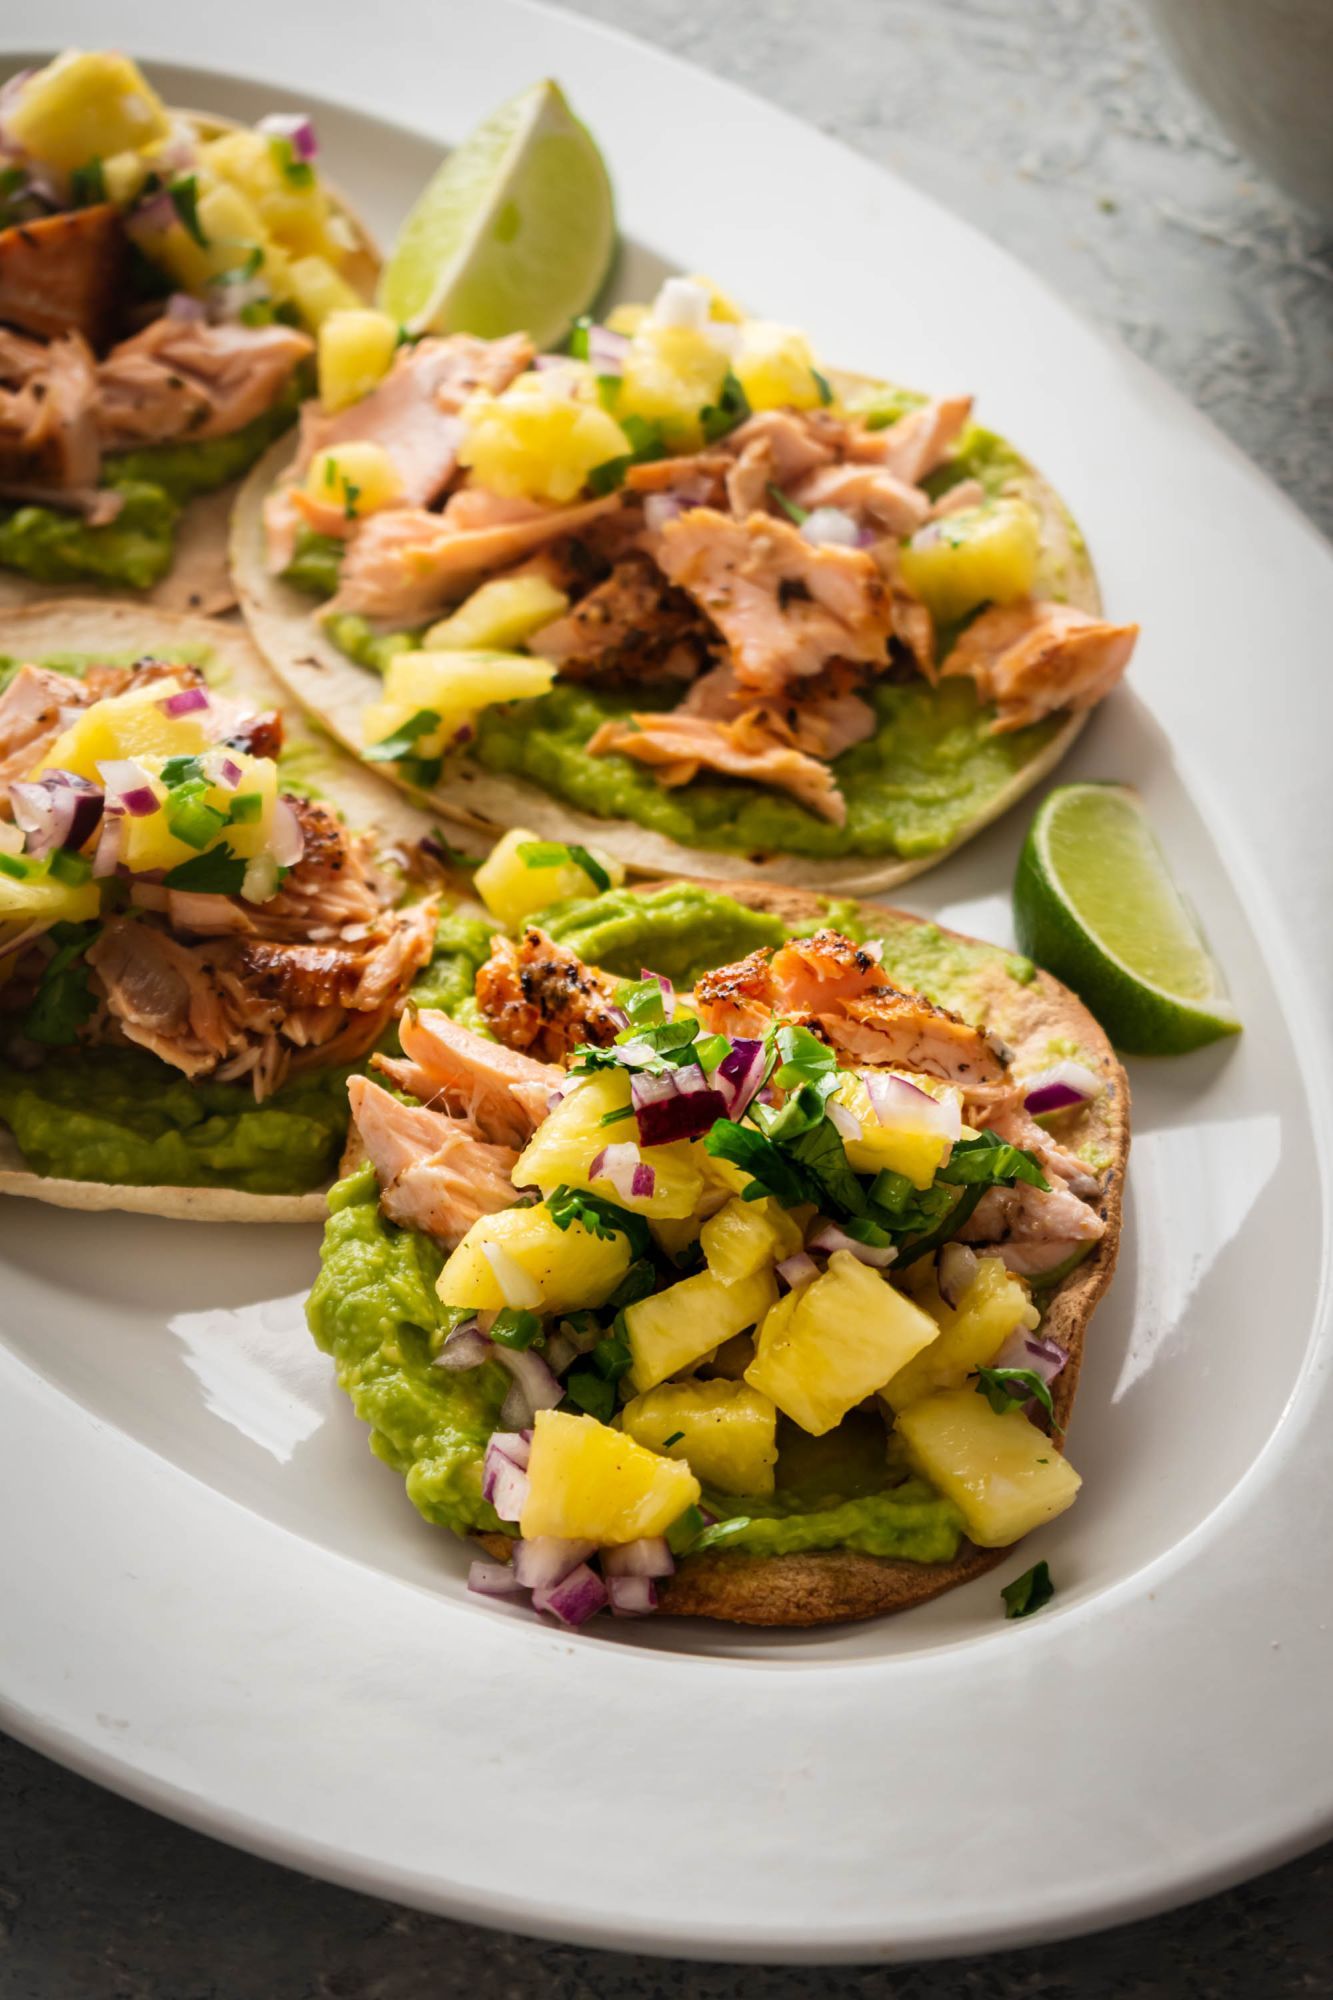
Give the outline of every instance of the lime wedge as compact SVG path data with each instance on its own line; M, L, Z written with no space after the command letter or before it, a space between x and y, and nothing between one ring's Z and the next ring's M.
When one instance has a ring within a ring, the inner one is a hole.
M1056 788L1036 813L1019 860L1014 887L1015 924L1021 949L1081 996L1121 1052L1145 1055L1184 1053L1241 1028L1203 937L1171 876L1136 792L1118 785L1085 783Z
M381 276L377 303L412 333L465 331L488 338L525 330L541 348L555 344L574 317L590 305L604 279L615 248L614 206L609 178L596 144L555 83L546 79L514 97L492 114L444 161L407 217Z

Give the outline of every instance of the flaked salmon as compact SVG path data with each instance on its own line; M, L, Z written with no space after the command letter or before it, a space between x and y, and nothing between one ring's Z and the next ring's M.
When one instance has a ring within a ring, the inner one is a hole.
M77 496L83 512L94 508L99 499L117 504L117 495L97 495L101 456L96 413L96 375L93 354L82 337L75 333L46 342L28 339L0 327L0 485L13 496L53 500L62 494L71 505Z
M62 709L76 704L78 685L68 675L56 673L31 665L22 665L0 697L0 814L9 815L8 788L13 783L24 778L40 762L45 751L63 730Z
M1095 705L1119 682L1129 664L1139 632L1137 624L1114 624L1062 603L1030 602L985 610L962 635L941 667L942 676L970 676L983 703L993 703L997 710L991 733L1001 733L1021 728L1059 710L1079 711Z
M287 385L296 367L314 352L311 337L290 326L215 325L163 316L112 350L97 367L97 418L103 448L116 449L180 440L201 441L235 433L269 409Z
M875 714L861 694L859 670L837 662L783 697L757 702L753 694L738 683L734 670L727 663L716 666L694 683L675 713L701 716L718 721L731 721L746 712L756 715L776 740L828 762L875 733Z
M1095 1208L1067 1187L1055 1184L1047 1192L1020 1182L1012 1187L989 1187L959 1231L957 1240L983 1247L999 1256L1009 1269L1032 1277L1057 1268L1079 1249L1101 1239L1107 1226Z
M774 694L819 671L831 657L885 665L892 626L892 602L876 564L861 550L832 546L812 547L789 522L756 515L740 523L711 509L694 508L667 522L655 539L657 560L667 576L696 602L722 634L740 683L762 694Z
M847 429L846 455L855 462L879 465L909 486L916 486L943 462L970 418L973 399L967 395L933 400L907 413L885 428L874 430L859 425Z
M835 464L816 469L788 491L788 497L807 510L830 506L866 518L867 523L882 532L901 538L911 534L926 521L931 511L931 501L923 491L882 466Z
M828 765L776 739L756 709L742 714L733 722L722 722L677 711L671 713L645 712L603 723L588 742L591 755L623 754L652 768L661 784L669 788L682 786L707 770L791 793L808 810L838 825L845 823L846 803Z
M482 1136L493 1143L523 1147L547 1113L551 1095L564 1083L563 1071L469 1031L440 1011L425 1009L405 1015L398 1032L407 1062L413 1066L415 1082L430 1086L423 1100L470 1120ZM390 1058L376 1057L376 1067L394 1077Z
M0 320L29 334L50 339L76 333L94 349L100 349L112 335L125 290L126 240L118 209L108 202L45 216L0 230Z
M423 1106L406 1104L367 1078L354 1075L347 1085L353 1124L381 1185L380 1207L400 1227L421 1229L451 1250L481 1216L512 1206L515 1193L511 1177L518 1155L512 1148L485 1141L467 1122Z
M492 941L492 955L477 972L474 995L487 1025L508 1049L530 1054L547 1063L560 1063L580 1044L609 1045L625 1018L614 1007L615 980L583 962L569 948L557 943L538 927L528 926L517 941L497 935Z

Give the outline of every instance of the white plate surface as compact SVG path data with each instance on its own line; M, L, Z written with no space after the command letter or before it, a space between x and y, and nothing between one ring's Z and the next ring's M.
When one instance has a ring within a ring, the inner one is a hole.
M419 1521L340 1400L300 1321L318 1242L310 1230L224 1230L5 1205L0 1323L0 1717L21 1737L168 1814L305 1869L460 1916L558 1936L686 1954L825 1960L968 1952L1110 1923L1201 1893L1312 1844L1333 1818L1326 1691L1333 1680L1328 1252L1329 672L1333 562L1291 507L1156 378L1098 337L997 249L883 173L744 95L600 30L508 1L398 0L388 32L339 32L324 6L231 0L221 9L139 6L132 34L179 99L247 117L281 103L316 108L333 169L380 228L391 227L446 140L538 73L557 74L604 143L635 242L621 289L640 292L661 266L706 270L757 308L808 325L829 357L942 389L967 387L1060 485L1089 535L1112 609L1146 628L1132 680L1096 717L1064 773L1136 781L1231 976L1247 1035L1182 1061L1134 1064L1136 1135L1122 1269L1094 1327L1070 1449L1087 1482L1078 1507L1001 1572L903 1619L821 1635L758 1637L680 1622L568 1636L465 1596L461 1549ZM912 889L913 906L1000 938L1024 812ZM1060 1594L1037 1620L1003 1623L997 1585L1040 1554L1050 1558ZM51 46L102 42L106 14L84 0L51 0L41 24Z

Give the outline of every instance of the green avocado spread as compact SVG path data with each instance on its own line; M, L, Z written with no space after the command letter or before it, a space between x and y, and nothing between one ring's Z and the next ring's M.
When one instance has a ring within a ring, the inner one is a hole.
M306 1307L314 1338L331 1357L360 1417L372 1427L372 1450L404 1476L410 1499L428 1519L462 1532L502 1525L480 1495L481 1459L508 1382L496 1365L449 1373L431 1367L431 1343L442 1325L434 1289L443 1255L428 1237L393 1226L380 1212L374 1170L367 1164L331 1193L319 1277ZM777 1492L757 1499L707 1491L704 1503L715 1519L696 1547L766 1555L837 1546L924 1563L950 1560L962 1541L962 1520L953 1505L886 1457L883 1424L855 1411L826 1438L812 1439L784 1420L780 1432ZM812 921L795 927L696 884L673 884L639 895L623 890L558 903L532 920L584 958L622 976L635 977L647 963L684 984L708 968L829 923L864 940L856 905L830 900ZM439 1007L473 1029L480 1026L472 990L476 970L489 954L492 925L454 912L441 921L434 961L413 988L417 1003ZM936 989L957 995L981 966L1004 954L954 943L935 930L910 950L914 976L934 968ZM908 948L889 937L883 960L892 977L897 955L907 964Z

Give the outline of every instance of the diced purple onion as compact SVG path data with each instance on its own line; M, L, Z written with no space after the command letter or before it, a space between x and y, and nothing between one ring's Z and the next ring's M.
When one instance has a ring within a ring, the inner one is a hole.
M713 1085L723 1098L726 1117L739 1122L761 1086L765 1062L765 1050L762 1040L741 1038L733 1040L730 1051L713 1072Z
M844 1140L856 1141L863 1138L863 1129L861 1121L844 1105L831 1097L825 1103L826 1115Z
M114 875L119 863L125 822L123 815L108 814L103 820L97 846L94 852L91 875L98 880Z
M1024 1082L1024 1105L1029 1114L1035 1117L1082 1105L1101 1095L1104 1087L1101 1079L1087 1066L1071 1060L1062 1060Z
M470 1565L467 1584L468 1590L485 1596L502 1597L513 1595L521 1591L523 1587L517 1579L512 1564L478 1559Z
M861 1076L877 1119L881 1124L937 1135L953 1144L961 1135L961 1112L959 1099L955 1093L944 1099L937 1098L900 1075L886 1071L864 1070Z
M15 824L27 835L26 852L38 859L58 849L81 850L95 832L102 818L104 802L102 791L81 775L53 769L36 780L12 784L10 798Z
M861 1262L876 1269L884 1269L895 1260L897 1253L893 1245L874 1246L864 1243L853 1237L831 1221L824 1221L808 1239L808 1248L831 1252L841 1250L850 1253Z
M937 1258L937 1283L941 1296L951 1308L957 1308L962 1296L975 1278L978 1266L977 1254L968 1246L957 1242L949 1242L942 1247Z
M98 769L106 788L106 810L128 813L131 817L146 817L159 809L160 803L149 775L135 759L115 759L99 762Z
M614 1024L617 1032L621 1032L629 1027L629 1017L625 1010L617 1005L611 1004L606 1007L605 1012L606 1018Z
M840 508L826 506L813 509L801 524L799 531L803 539L815 546L833 546L856 547L859 539L858 524L851 514Z
M604 1549L601 1560L603 1573L607 1578L620 1577L663 1578L674 1574L677 1565L665 1537L647 1537L627 1544Z
M607 1145L595 1156L588 1169L590 1180L608 1179L623 1200L639 1197L651 1197L655 1191L656 1171L641 1161L638 1148L633 1142L625 1141Z
M187 293L177 292L170 295L166 303L165 312L166 317L174 321L184 323L197 323L207 320L207 308L204 302Z
M474 1319L457 1327L449 1333L432 1365L447 1371L458 1371L470 1369L480 1365L490 1357L493 1345L481 1332Z
M593 324L588 327L588 360L595 373L621 375L631 344L628 337L599 324Z
M268 136L286 140L290 145L293 158L304 165L317 157L318 143L314 126L306 114L290 114L276 113L268 115L259 121L256 129Z
M641 968L641 980L654 980L658 984L662 997L664 1019L669 1022L674 1018L676 997L673 982L665 975L654 972L648 968Z
M492 1505L501 1520L515 1523L519 1520L529 1487L527 1470L513 1462L497 1444L494 1435L488 1442L483 1458L482 1497Z
M564 1389L541 1355L531 1349L515 1349L496 1342L492 1348L493 1355L511 1374L513 1385L504 1402L501 1412L502 1421L521 1429L528 1425L538 1410L555 1408L563 1399Z
M551 1614L561 1622L571 1627L583 1624L607 1605L607 1591L600 1577L587 1564L581 1564L550 1589L535 1589L532 1600L534 1609Z
M545 1359L552 1372L561 1377L580 1351L566 1334L558 1332L548 1337L545 1350Z
M1010 1335L990 1365L997 1368L1016 1368L1030 1370L1049 1386L1063 1370L1068 1360L1067 1350L1058 1344L1020 1326Z
M175 692L159 700L156 705L166 716L174 718L207 709L211 704L207 691L203 687L193 686Z
M676 518L685 510L686 503L677 495L668 493L650 493L645 497L643 505L645 524L650 531L656 533L661 531L667 523Z
M518 1431L493 1433L488 1441L488 1449L492 1448L522 1470L529 1467L532 1436L532 1431L526 1428Z
M596 1551L596 1542L584 1540L569 1540L547 1536L520 1540L514 1550L513 1565L516 1578L523 1587L534 1590L547 1590L557 1585Z
M789 1289L794 1289L819 1275L818 1267L809 1253L803 1250L793 1253L775 1266L778 1278Z
M278 799L274 808L270 848L274 859L279 867L288 868L295 866L300 860L304 851L305 837L301 823L289 800L284 797Z
M176 208L169 190L165 187L156 191L127 215L125 226L131 235L154 237L169 231L177 220Z
M624 1616L646 1615L657 1610L657 1593L654 1581L650 1577L639 1575L612 1575L605 1585L613 1615Z
M202 761L205 773L213 784L229 791L237 789L244 775L242 767L223 751L214 750L206 754ZM346 929L342 934L346 938Z
M688 1063L657 1077L636 1073L631 1078L631 1098L642 1144L650 1146L703 1137L719 1119L728 1115L728 1102L721 1089L711 1084L698 1063Z

